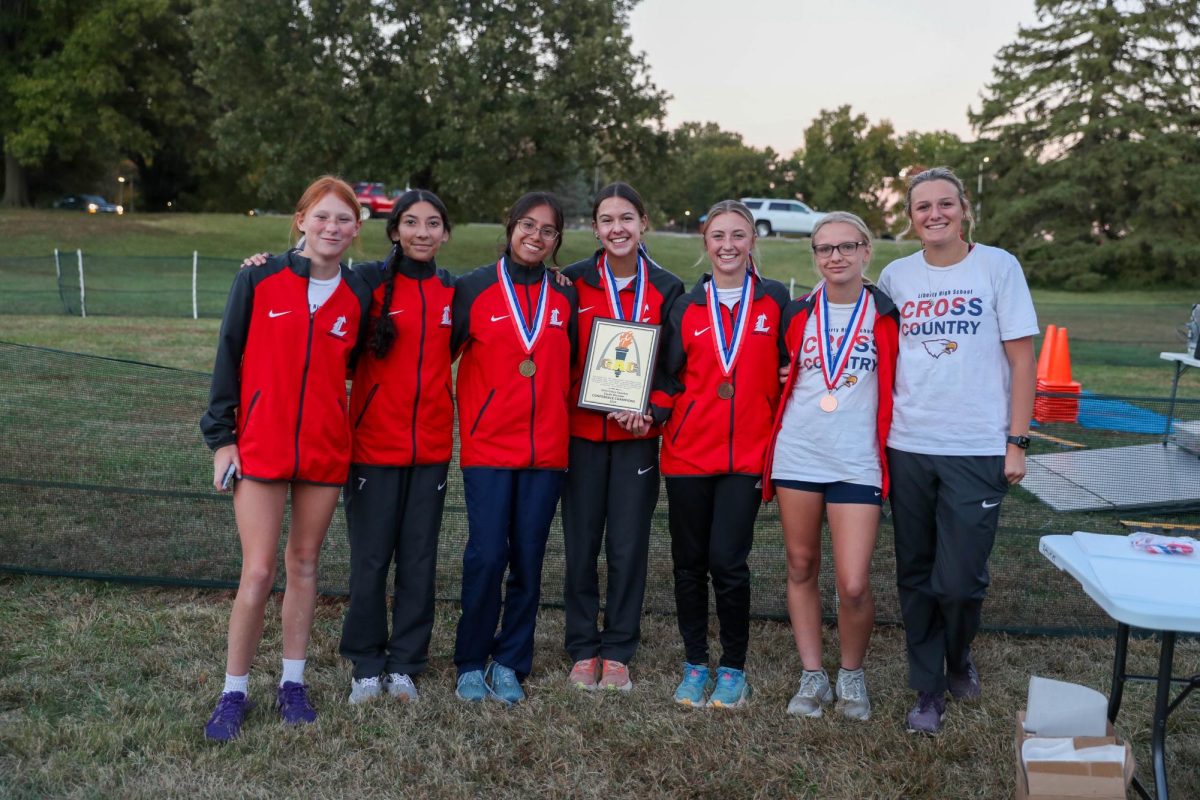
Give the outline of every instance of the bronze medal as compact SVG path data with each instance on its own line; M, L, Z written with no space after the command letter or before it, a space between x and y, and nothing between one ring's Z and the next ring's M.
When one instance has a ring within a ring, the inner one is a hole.
M717 388L717 394L719 398L726 400L733 398L734 394L734 385L730 382L721 382Z
M838 400L831 394L827 394L821 398L819 405L820 405L821 410L827 413L834 412L838 407Z
M521 361L518 368L519 372L523 377L530 378L536 373L536 364L530 359L526 359Z

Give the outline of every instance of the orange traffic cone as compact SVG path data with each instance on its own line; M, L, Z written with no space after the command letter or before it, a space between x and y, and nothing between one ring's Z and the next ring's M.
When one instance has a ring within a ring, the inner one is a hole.
M1040 352L1037 367L1037 378L1039 381L1047 378L1052 355L1054 349L1057 327L1052 324L1047 325Z
M1046 379L1048 383L1067 384L1072 383L1068 335L1068 331L1066 327L1056 330L1055 346L1052 351L1050 363Z

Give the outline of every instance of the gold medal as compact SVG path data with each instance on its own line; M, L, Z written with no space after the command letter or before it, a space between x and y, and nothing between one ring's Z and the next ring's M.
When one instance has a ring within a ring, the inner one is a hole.
M719 398L726 400L733 398L734 394L734 385L730 382L721 382L717 388L717 394Z
M530 378L536 373L536 364L531 359L527 359L520 362L518 370L523 377Z
M838 407L838 400L831 394L827 394L821 398L819 405L820 405L821 410L827 413L834 412Z

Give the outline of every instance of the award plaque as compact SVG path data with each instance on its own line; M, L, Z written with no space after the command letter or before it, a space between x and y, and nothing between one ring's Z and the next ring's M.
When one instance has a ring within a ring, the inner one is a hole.
M579 407L603 412L626 411L646 413L658 350L660 326L650 324L595 317L593 321L590 342L582 376L579 400Z

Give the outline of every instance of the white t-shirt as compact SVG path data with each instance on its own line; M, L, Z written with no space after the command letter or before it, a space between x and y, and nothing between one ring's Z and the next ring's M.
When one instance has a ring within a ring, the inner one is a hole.
M622 277L613 276L617 291L622 291L632 283L637 276L633 275L634 276Z
M787 404L776 443L771 478L821 483L846 482L879 487L882 480L877 432L878 391L877 352L873 329L876 312L872 296L868 294L863 322L845 369L833 393L839 404L834 412L821 411L820 399L828 394L817 344L819 335L815 314L810 314L805 326L797 367L800 371ZM829 326L834 339L831 357L845 336L854 305L829 303Z
M331 279L316 279L310 277L308 285L308 300L310 308L310 313L315 313L333 294L341 280L340 273Z
M740 302L742 295L742 286L729 288L716 288L718 302L732 311L736 305Z
M959 264L942 268L929 266L922 251L892 262L882 272L878 286L894 300L901 317L898 361L894 389L894 411L888 446L903 451L935 455L1004 455L1009 428L1011 372L1002 342L1035 335L1039 331L1031 296L1021 266L1013 256L1002 249L977 244Z

